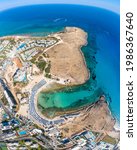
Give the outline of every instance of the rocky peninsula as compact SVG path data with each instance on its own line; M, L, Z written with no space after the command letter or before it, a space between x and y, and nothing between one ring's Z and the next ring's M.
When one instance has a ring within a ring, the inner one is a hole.
M74 27L67 27L61 32L55 33L45 37L18 36L14 36L4 37L0 38L1 51L0 56L0 75L8 89L10 90L14 97L17 102L17 107L13 107L14 111L19 115L23 115L27 117L31 116L37 123L39 125L43 124L43 122L39 122L45 120L50 122L54 118L47 118L38 110L37 105L37 95L42 91L51 90L55 90L69 86L79 85L83 84L88 80L90 76L81 47L87 44L87 33L82 30L82 29ZM90 105L81 108L74 111L69 111L63 114L58 112L57 119L59 120L63 118L63 123L59 127L63 137L70 137L77 133L81 132L84 129L89 129L100 134L98 137L102 139L102 136L110 135L116 139L119 139L119 131L118 133L114 130L115 120L111 115L108 105L105 100L104 96L101 96L98 101ZM99 141L101 139L96 139Z
M87 44L87 33L80 28L72 27L67 27L61 32L54 33L44 37L35 37L26 35L22 36L6 36L0 38L1 49L0 60L0 76L4 79L16 100L18 104L17 112L19 108L19 113L23 113L26 114L25 109L27 112L27 108L23 109L21 104L23 100L29 101L28 93L31 93L32 88L43 79L46 81L46 86L38 90L39 92L44 89L45 90L49 87L52 89L51 83L53 86L55 82L58 86L53 90L55 90L61 87L68 86L80 85L84 83L88 80L90 75L82 52L81 51L81 47ZM34 100L37 102L37 99Z
M97 140L101 140L99 138L103 139L107 134L115 139L119 139L119 131L115 130L114 126L116 122L115 118L112 117L109 107L106 101L104 96L101 96L98 101L90 105L85 107L79 111L79 115L72 120L65 123L61 126L60 125L60 129L62 132L62 136L65 137L70 137L74 135L83 131L83 129L87 130L91 130L95 132L100 133L100 135Z
M81 47L87 44L87 33L82 30L82 29L74 27L66 27L64 31L58 34L59 37L61 38L62 42L47 50L46 52L49 57L48 60L49 60L51 65L50 72L51 73L53 77L58 78L61 82L59 83L65 84L63 83L70 85L79 85L84 83L88 80L89 76L89 72L86 66L85 59L82 52L81 51Z

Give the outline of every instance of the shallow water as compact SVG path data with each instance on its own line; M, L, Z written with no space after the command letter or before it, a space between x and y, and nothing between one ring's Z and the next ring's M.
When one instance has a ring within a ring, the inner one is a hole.
M110 107L114 115L119 119L120 109L120 74L119 68L120 60L120 56L119 52L120 46L119 36L120 24L120 16L112 12L102 9L94 7L88 6L74 5L63 5L59 4L53 5L45 5L27 6L13 9L5 11L0 13L0 36L10 35L17 34L30 34L34 36L43 36L55 32L62 30L65 26L74 26L79 27L85 30L88 34L88 45L82 48L86 61L86 62L91 74L90 80L82 86L69 88L59 91L55 91L52 93L41 93L38 100L39 104L46 108L54 108L52 107L64 108L66 109L72 107L76 108L93 102L98 99L99 96L104 93L107 97L107 99L110 103Z

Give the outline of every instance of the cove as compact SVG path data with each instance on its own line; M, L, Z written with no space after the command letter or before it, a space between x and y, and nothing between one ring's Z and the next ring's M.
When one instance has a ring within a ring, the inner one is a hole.
M44 36L54 32L62 31L66 26L73 26L81 28L88 33L88 46L82 47L82 51L85 57L87 65L91 75L89 80L85 84L75 87L71 87L60 90L55 91L48 93L39 93L38 104L42 109L55 110L61 109L66 110L72 108L74 109L82 106L87 105L96 101L101 94L105 94L107 99L110 104L111 111L116 118L119 119L120 111L120 41L119 37L120 31L120 17L119 15L107 10L95 7L78 5L52 4L46 5L37 5L21 7L16 8L4 11L0 13L0 36L13 35L28 34L34 36Z

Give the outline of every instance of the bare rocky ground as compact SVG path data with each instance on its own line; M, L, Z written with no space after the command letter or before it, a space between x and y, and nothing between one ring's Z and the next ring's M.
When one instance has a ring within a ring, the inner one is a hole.
M68 84L71 85L77 85L85 83L88 79L89 78L89 74L88 70L86 66L85 60L83 54L80 49L84 45L86 45L87 41L87 35L84 31L79 28L72 27L69 27L65 28L65 31L57 35L61 38L61 39L63 42L58 44L51 48L47 51L45 52L48 54L50 63L51 63L50 73L54 76L67 81L68 79Z
M80 116L78 117L77 117L71 121L68 122L61 126L60 129L62 131L62 135L65 137L70 137L76 134L77 133L82 132L84 128L85 129L91 130L100 134L100 135L97 140L99 140L107 135L108 135L114 138L119 139L119 131L116 131L114 128L114 124L115 126L116 121L112 116L107 103L104 98L105 97L101 97L98 101L94 103L94 104L87 107L80 112Z

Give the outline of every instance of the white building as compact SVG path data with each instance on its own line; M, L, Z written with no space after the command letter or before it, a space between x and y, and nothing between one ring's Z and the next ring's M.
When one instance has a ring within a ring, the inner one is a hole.
M4 94L9 104L11 110L16 108L16 104L17 105L15 101L10 97L9 96L6 90L4 90Z

